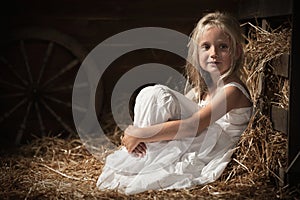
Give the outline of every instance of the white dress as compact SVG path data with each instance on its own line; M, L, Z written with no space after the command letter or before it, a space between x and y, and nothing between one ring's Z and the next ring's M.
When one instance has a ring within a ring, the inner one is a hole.
M128 153L125 147L123 147L111 154L107 156L105 165L97 182L97 187L101 189L116 189L120 192L126 194L136 194L147 190L174 189L186 188L196 185L203 185L215 181L220 176L231 159L235 147L241 135L246 128L252 113L252 106L243 108L233 109L203 131L199 136L169 141L147 143L147 151L145 157L137 157ZM142 127L174 119L189 117L203 106L206 106L204 101L199 105L189 99L183 95L162 85L156 85L144 88L139 94L136 99L134 125ZM239 88L247 98L250 98L244 87L235 82L224 85L224 87L233 86Z

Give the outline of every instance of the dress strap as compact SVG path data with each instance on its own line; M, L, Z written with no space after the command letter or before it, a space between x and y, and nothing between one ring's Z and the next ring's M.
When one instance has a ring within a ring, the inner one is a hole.
M231 86L238 87L236 88L240 89L240 90L251 102L251 99L248 93L244 87L245 86L243 86L240 84L236 82L231 82L229 83L225 85L224 84L224 88Z

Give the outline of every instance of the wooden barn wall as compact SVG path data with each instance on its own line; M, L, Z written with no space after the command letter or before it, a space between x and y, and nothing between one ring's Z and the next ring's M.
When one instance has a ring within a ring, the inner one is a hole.
M4 42L9 38L15 30L33 28L46 31L53 30L57 31L73 39L71 43L76 43L75 48L80 48L79 54L86 54L90 51L97 45L106 39L120 32L134 28L150 26L169 28L187 34L191 32L195 24L204 13L215 10L225 10L230 12L236 14L238 4L238 0L225 1L211 0L189 0L185 1L179 0L166 0L162 1L156 0L89 0L48 0L42 1L30 0L26 1L18 0L12 0L5 3L1 8L1 37L0 41ZM133 53L129 53L116 60L108 69L102 78L102 86L104 94L101 96L103 104L109 104L111 92L115 83L126 71L135 66L150 62L160 61L179 70L184 61L173 55L167 52L158 51L153 53L145 50L141 50ZM16 134L14 132L31 127L28 125L23 129L21 124L26 112L26 107L24 107L13 114L17 116L2 120L4 125L8 130L2 129L7 134L2 134L2 142L6 144L11 143ZM56 133L56 128L57 120L52 116L48 127L53 128L50 132ZM72 123L72 116L69 111L68 115L58 116L67 123ZM39 132L37 119L34 119L31 126L35 134ZM42 52L33 52L34 57L41 60ZM19 73L27 77L24 65ZM101 105L101 109L109 108L109 106ZM56 68L52 70L54 75L59 69ZM4 109L5 113L8 109L2 106L1 113ZM50 31L47 37L53 37ZM7 67L4 63L0 63L2 67ZM32 121L29 115L27 122ZM102 114L110 111L102 110ZM41 110L42 118L44 114ZM49 113L46 109L44 113ZM51 73L46 76L52 76ZM162 52L162 56L158 55ZM59 55L56 59L60 59Z
M230 1L202 1L190 0L186 1L176 0L153 1L147 0L112 0L108 1L86 0L72 0L36 1L32 0L26 1L16 0L12 0L3 8L2 19L4 19L4 30L19 27L35 26L50 27L57 29L75 38L85 47L90 50L105 39L115 34L128 29L146 26L159 26L173 29L189 34L194 23L202 16L203 12L207 12L216 9L227 10L231 12L235 12L237 5L236 0Z
M295 94L299 93L299 57L297 56L299 53L299 45L296 44L299 34L299 14L296 10L294 0L261 0L245 1L241 0L239 6L239 12L240 20L259 22L263 27L263 23L266 22L273 28L277 28L284 22L291 21L292 25L292 33L290 54L285 54L280 57L273 60L272 61L275 67L274 71L276 75L281 77L289 82L289 105L288 109L281 108L275 105L271 106L268 114L270 115L273 126L274 129L288 135L288 142L287 153L288 165L283 168L285 175L281 178L286 181L285 183L291 186L295 186L299 185L300 181L300 138L298 122L299 120L299 112L298 96Z
M299 79L299 73L300 75L299 67L300 63L299 56L300 48L298 44L300 31L299 28L299 21L300 19L299 12L297 12L295 6L293 8L293 23L291 55L291 60L289 72L290 82L290 94L288 129L288 159L289 165L287 169L288 181L290 185L295 186L299 186L300 180L300 142L299 125L298 123L300 118L299 95L300 88Z

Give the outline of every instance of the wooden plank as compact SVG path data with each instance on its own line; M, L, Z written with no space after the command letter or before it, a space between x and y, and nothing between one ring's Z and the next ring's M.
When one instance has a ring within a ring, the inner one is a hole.
M73 1L65 0L46 0L42 1L30 0L25 1L21 0L6 1L7 7L3 10L5 15L16 16L19 18L26 15L37 16L49 16L63 18L85 18L103 20L134 19L138 18L143 19L149 18L153 19L154 18L162 20L166 18L200 18L204 12L216 10L225 10L231 12L236 12L238 5L238 0L221 1L217 0L188 0L184 1L180 0L165 0L161 1L155 0L97 0L71 0Z
M285 133L287 133L288 119L288 110L285 109L274 105L271 108L271 119L273 124L273 128L278 131Z
M239 18L241 19L260 18L271 17L287 15L291 15L292 13L293 4L293 0L275 0L277 1L271 0L250 0L252 1L241 0L239 3Z
M300 53L299 38L300 31L299 30L299 23L295 23L300 20L299 16L299 12L294 9L293 16L292 44L291 55L291 65L289 73L290 87L290 91L289 114L289 119L288 124L289 122L288 141L288 163L289 167L287 171L287 175L288 181L290 186L297 186L300 182L300 160L297 156L300 150L300 128L299 124L300 114L300 107L299 103L300 101L299 94L300 90L299 77L300 72L299 68L300 64L299 53Z
M284 76L282 77L288 78L289 70L289 59L290 61L289 56L290 58L289 54L284 54L276 58L272 59L271 63L270 63L273 68L274 66L274 73L277 75Z

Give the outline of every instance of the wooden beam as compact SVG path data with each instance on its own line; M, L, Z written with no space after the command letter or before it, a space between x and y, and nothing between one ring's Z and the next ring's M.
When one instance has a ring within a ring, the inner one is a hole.
M278 131L285 133L287 133L288 119L288 110L273 105L271 108L271 119L273 124L273 128Z
M260 18L273 17L277 16L290 15L292 14L292 10L293 0L250 0L252 1L241 0L239 4L239 18L241 19Z
M282 77L288 78L289 70L289 54L284 54L280 56L271 60L271 64L273 68L274 66L274 73L277 75L284 76Z
M300 182L300 160L299 156L300 146L300 128L299 124L300 114L300 107L299 103L300 101L299 94L300 90L299 77L300 71L299 67L300 65L299 52L300 54L299 37L300 32L299 29L299 12L294 9L293 16L292 44L291 53L291 65L289 73L290 87L289 108L289 112L288 125L289 123L288 132L288 159L287 178L290 186L297 186Z

